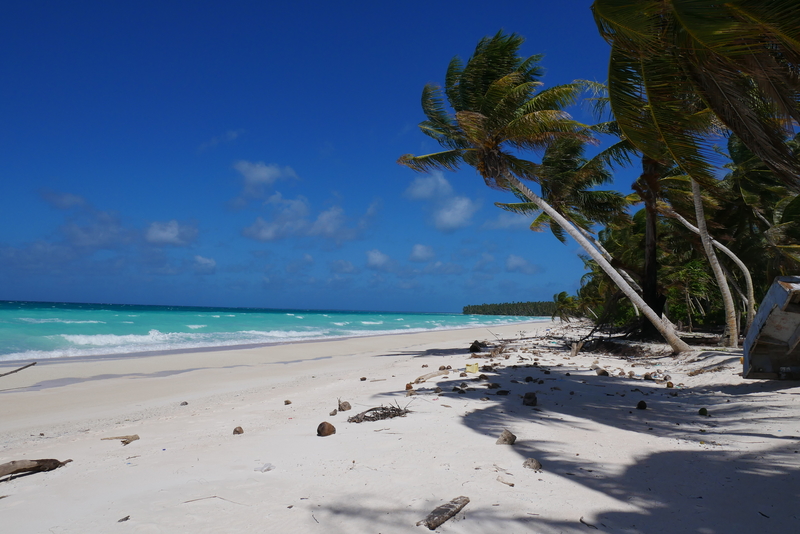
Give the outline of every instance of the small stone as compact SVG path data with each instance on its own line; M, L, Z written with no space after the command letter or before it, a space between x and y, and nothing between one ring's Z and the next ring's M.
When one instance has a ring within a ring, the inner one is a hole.
M647 405L645 401L641 400L637 403L636 409L643 410L647 409Z
M422 368L427 368L428 366L428 364L424 364L423 363Z
M666 383L666 387L669 388L673 388L674 386L673 382L669 381Z
M523 467L534 470L536 472L542 472L542 464L537 460L533 458L527 458L523 463Z
M478 353L482 351L482 345L479 341L475 340L469 347L469 351L473 353Z
M441 371L443 371L447 369L446 367L447 366L441 365L438 370Z
M551 374L551 371L547 370L544 370L543 373L547 375Z
M362 377L361 376L360 381L366 381L367 379L366 377Z
M323 422L318 426L317 431L317 436L323 437L331 435L336 433L335 427L331 424L327 422Z
M524 378L525 382L530 382L534 381L533 377L532 376L528 376Z
M418 393L412 389L413 390L410 390L406 391L406 397L417 395Z
M516 436L506 429L505 428L496 442L496 444L507 445L513 445L516 440Z
M595 370L597 375L600 376L609 376L609 374L607 370L600 368L599 368Z
M489 389L497 389L501 388L501 385L496 383L491 383L486 387Z
M459 377L466 377L469 375L465 372L461 372L459 375Z
M645 373L643 377L644 380L654 380L654 379L651 373Z
M443 391L442 388L437 386L433 391L438 394L439 393L441 393Z
M565 376L571 376L571 375L568 371L567 373L566 371Z
M538 400L535 392L526 392L523 398L523 405L528 406L537 406Z
M234 436L235 435L239 435L243 434L243 430L241 426L237 426L233 431Z
M411 383L407 383L405 387L406 390L410 390L413 389L413 385Z
M452 368L449 364L447 367L446 365L446 370L448 370L452 369Z
M285 405L289 405L293 403L292 402L291 400L285 400L284 403Z
M498 390L497 392L496 390L496 395L506 396L509 395L510 391L508 390Z
M538 382L539 385L543 385L544 384L544 380L540 379Z
M708 416L708 412L707 408L700 408L698 412L699 415L704 416Z
M332 416L333 416L337 415L338 411L339 410L335 409L331 411L329 415Z
M188 404L188 402L186 401L184 401L180 403L180 406L187 406Z
M635 372L631 370L631 371L628 372L628 377L631 378L635 378Z
M487 397L483 397L479 399L482 401L487 401L491 400Z
M341 411L347 411L351 409L351 404L347 401L343 401L339 400L338 403L338 410Z
M488 376L484 374L480 374L478 377L478 379L483 380L488 380Z

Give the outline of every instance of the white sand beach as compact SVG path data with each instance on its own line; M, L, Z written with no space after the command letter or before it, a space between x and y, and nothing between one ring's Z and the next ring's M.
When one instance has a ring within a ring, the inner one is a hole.
M570 358L568 337L577 338L578 331L547 322L499 327L371 337L234 350L101 359L51 360L0 379L0 461L51 458L73 461L53 471L0 478L0 530L10 533L247 533L251 532L388 533L430 531L416 524L438 506L463 495L471 502L435 530L443 533L612 532L635 533L677 533L800 532L800 383L788 381L746 381L741 378L740 352L706 347L676 358L667 353L629 358L589 351ZM346 418L380 405L409 408L407 416L350 424ZM468 348L475 339L497 346L499 337L507 342L505 351L491 360L487 351L472 359ZM445 365L451 372L412 386L417 395L407 396L406 384ZM336 434L319 438L316 427L325 420L335 426ZM513 445L495 444L504 428L518 437ZM496 367L460 376L467 364ZM529 457L542 463L541 473L522 466ZM330 416L340 400L349 402L353 409ZM536 392L537 406L522 405L526 392ZM668 377L671 383L642 379L646 372ZM138 434L129 445L105 438ZM610 376L599 376L593 366L606 369Z

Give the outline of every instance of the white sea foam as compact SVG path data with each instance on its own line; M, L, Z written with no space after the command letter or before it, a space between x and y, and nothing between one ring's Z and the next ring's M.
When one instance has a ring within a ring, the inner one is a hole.
M361 321L361 324L366 325L379 325L383 324L383 321Z
M19 318L20 321L26 322L32 324L45 324L49 323L72 324L106 324L106 321L90 320L69 320L54 318L45 318L41 319L31 318L26 318L22 317L24 318Z
M205 328L208 326L206 325L186 325L188 328L193 329L198 329Z

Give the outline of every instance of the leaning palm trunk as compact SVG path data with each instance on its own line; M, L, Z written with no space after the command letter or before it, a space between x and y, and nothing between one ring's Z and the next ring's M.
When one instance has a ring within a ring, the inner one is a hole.
M747 312L745 330L748 330L753 320L755 312L755 303L753 283L751 275L747 267L732 251L716 240L711 239L711 243L730 258L740 269L745 279L746 285L746 295L745 299ZM672 210L668 215L676 219L685 227L694 233L700 235L700 230L679 214Z
M574 239L579 243L590 256L605 272L633 304L637 306L668 343L674 352L678 353L690 350L689 346L679 338L674 329L663 321L645 302L593 245L565 218L556 210L532 191L513 175L507 173L506 177L508 181L532 202L545 212L556 222Z
M730 347L736 347L738 344L738 333L735 308L732 295L723 271L714 252L710 236L707 229L702 203L702 199L699 184L692 178L691 183L695 210L699 234L705 251L721 292L726 318L726 322L728 330L728 338L724 345Z

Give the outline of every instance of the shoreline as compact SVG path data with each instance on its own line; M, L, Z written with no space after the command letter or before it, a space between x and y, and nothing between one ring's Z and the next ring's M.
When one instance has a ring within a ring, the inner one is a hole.
M742 380L738 352L704 346L679 357L666 356L667 345L650 345L651 352L628 358L598 352L570 354L569 344L586 330L577 324L529 323L521 337L519 324L491 328L507 343L501 351L471 359L468 345L476 339L498 345L485 328L398 334L246 349L79 362L66 360L0 378L0 462L39 458L72 459L65 467L0 482L0 512L9 531L45 533L166 532L407 532L436 507L462 494L471 500L467 507L436 530L443 533L528 532L587 532L589 524L606 533L795 531L800 524L794 489L800 468L800 425L795 416L800 405L800 383ZM396 406L412 410L405 417L349 424L348 417L377 406ZM514 445L495 444L504 428L518 436ZM315 435L322 421L333 424L337 433L323 438ZM451 373L417 382L419 378L449 364ZM542 463L541 473L522 466L529 457ZM538 395L536 407L522 404L526 392ZM352 410L333 414L339 400L351 403ZM127 447L112 437L138 435ZM474 362L480 371L460 376ZM676 385L667 389L665 375Z
M315 338L245 344L219 345L131 352L127 353L107 353L71 356L58 356L39 358L0 359L0 369L7 367L12 368L19 364L24 364L37 361L37 365L45 362L66 360L77 361L95 361L116 358L132 358L176 354L185 354L199 352L230 351L261 348L279 345L336 341L390 335L402 335L457 330L487 329L491 327L500 327L538 323L553 323L552 319L543 318L509 323L474 326L470 325L466 326L443 327L430 329L421 329L410 331L381 331L360 335L346 335Z

